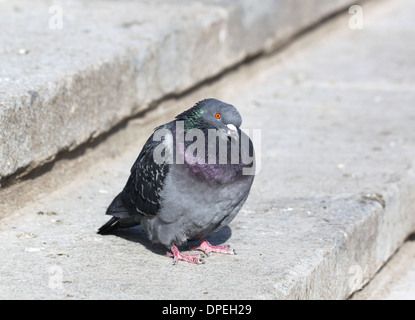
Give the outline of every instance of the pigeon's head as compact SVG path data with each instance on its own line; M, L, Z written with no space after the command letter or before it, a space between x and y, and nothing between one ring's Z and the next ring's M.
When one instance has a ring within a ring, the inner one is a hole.
M179 120L185 120L189 128L208 129L215 129L219 130L222 129L226 131L231 135L237 135L237 131L242 123L242 119L237 109L231 105L215 99L206 99L197 103L195 106L176 117Z

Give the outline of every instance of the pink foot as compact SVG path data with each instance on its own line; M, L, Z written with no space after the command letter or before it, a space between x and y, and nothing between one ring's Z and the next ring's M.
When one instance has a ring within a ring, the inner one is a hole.
M177 264L179 260L185 261L191 263L199 264L203 264L204 262L201 258L201 256L199 255L190 255L182 254L174 244L171 249L173 253L167 252L167 256L169 257L173 257L173 264L175 265Z
M193 250L200 250L204 252L205 254L209 256L212 252L218 253L229 254L236 254L235 250L231 249L228 245L223 245L213 246L205 239L201 239L201 243L199 247L194 247L190 249Z

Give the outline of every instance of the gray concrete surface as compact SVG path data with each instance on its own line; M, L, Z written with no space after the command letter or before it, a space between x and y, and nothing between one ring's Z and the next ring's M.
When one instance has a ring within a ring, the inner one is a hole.
M238 63L251 56L279 45L294 34L351 3L351 0L322 0L315 2L276 0L258 1L165 1L87 1L65 0L54 2L44 0L32 1L25 0L13 1L0 1L0 180L10 176L16 177L54 159L57 154L71 150L107 131L122 120L149 107L167 95L178 94Z
M356 292L351 298L353 300L415 300L415 239L411 239L404 243L379 272L371 281L371 282L360 291Z
M347 26L350 16L346 13L286 48L280 53L240 67L214 83L204 86L177 100L168 100L144 117L136 119L94 148L73 159L67 159L37 179L9 188L2 194L12 197L31 189L43 195L0 220L0 298L40 298L63 299L109 298L184 299L345 299L369 281L415 228L414 201L415 178L414 173L415 135L413 130L415 86L413 21L414 1L373 1L364 6L364 29L352 30ZM116 236L99 236L94 232L107 219L103 214L106 207L125 182L130 167L145 140L154 127L201 99L211 96L233 103L239 108L244 119L243 127L261 129L261 168L246 204L232 224L209 238L212 243L226 242L238 251L237 256L211 255L202 266L180 263L175 267L165 255L165 249L148 241L140 228L123 231Z

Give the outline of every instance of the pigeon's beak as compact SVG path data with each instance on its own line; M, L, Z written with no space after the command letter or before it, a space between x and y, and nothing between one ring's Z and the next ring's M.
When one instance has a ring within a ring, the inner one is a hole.
M232 124L227 124L226 127L228 128L227 133L228 137L230 137L233 141L237 141L238 139L238 131L236 127Z

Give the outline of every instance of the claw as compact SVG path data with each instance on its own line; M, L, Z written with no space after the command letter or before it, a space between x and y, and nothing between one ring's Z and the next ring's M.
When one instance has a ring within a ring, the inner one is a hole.
M201 239L201 243L200 246L191 248L191 250L199 250L203 251L208 257L212 252L218 253L229 254L236 254L235 250L231 249L229 245L224 245L214 246L209 243L206 239Z
M167 256L169 257L173 257L173 265L175 265L177 264L179 260L185 261L190 263L199 264L203 264L205 263L203 259L201 259L201 255L190 255L182 254L175 245L171 249L173 253L167 252Z

